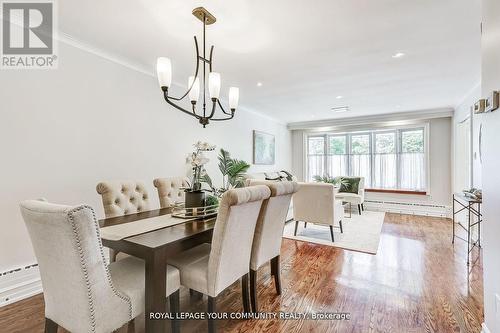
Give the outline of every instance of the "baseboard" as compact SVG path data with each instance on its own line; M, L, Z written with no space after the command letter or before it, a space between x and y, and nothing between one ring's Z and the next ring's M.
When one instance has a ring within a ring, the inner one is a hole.
M367 210L378 211L393 213L416 215L427 216L440 217L444 217L448 218L451 217L451 207L443 205L423 204L419 203L399 202L395 201L371 200L365 200L364 206Z
M482 327L481 333L491 333L491 332L487 327L485 323L482 323L481 327Z
M37 264L21 267L5 272L0 273L0 307L7 305L38 294L42 292L42 285L39 270Z

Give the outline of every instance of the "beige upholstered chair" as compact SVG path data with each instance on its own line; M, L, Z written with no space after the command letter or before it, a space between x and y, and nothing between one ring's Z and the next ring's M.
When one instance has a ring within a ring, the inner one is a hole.
M269 187L271 191L271 197L264 201L258 218L253 241L251 258L250 263L250 296L252 308L254 312L258 312L257 295L256 290L257 270L267 262L271 261L271 273L274 278L277 295L281 295L280 266L280 253L283 231L292 196L297 191L299 187L297 183L288 181L284 182L266 181L251 180L246 183L251 186L254 185L265 185Z
M96 189L97 193L101 195L106 218L110 218L120 216L137 213L143 211L148 211L150 208L150 202L148 194L143 184L138 182L127 181L125 182L101 182L97 184ZM109 253L111 263L112 262L116 261L118 252L110 248Z
M146 211L150 209L150 202L148 194L143 184L138 182L128 181L126 182L100 182L96 187L96 191L101 195L106 218L119 216L137 213L142 211Z
M342 233L342 219L344 215L344 208L341 201L336 200L335 188L332 184L324 183L299 183L299 190L293 196L293 208L295 224L295 230L294 234L296 235L299 221L329 226L332 243L334 240L333 228L339 225Z
M59 325L74 333L84 332L109 333L128 323L145 311L145 282L144 261L133 257L129 257L106 266L97 219L92 208L84 205L71 207L33 200L21 202L21 212L29 233L39 266L45 301L45 332L56 333ZM177 269L169 266L167 270L167 296L175 301L171 311L178 311L179 273Z
M154 180L153 184L157 189L161 208L166 208L170 207L176 203L184 201L184 191L182 188L188 186L188 179L185 177L172 177L170 178L158 178Z
M364 202L365 190L364 186L365 178L363 177L351 177L341 176L344 178L360 178L360 181L358 187L358 193L337 192L336 197L336 198L341 201L350 203L351 204L357 205L360 216L363 209L364 211Z
M178 268L180 272L182 285L208 296L208 313L215 313L216 299L220 292L241 278L244 310L249 313L250 307L248 296L248 279L249 267L252 245L256 223L263 201L271 196L268 186L261 185L229 190L223 195L213 233L212 244L203 244L186 251L168 260L169 264ZM214 319L208 319L209 332L215 332L215 323Z

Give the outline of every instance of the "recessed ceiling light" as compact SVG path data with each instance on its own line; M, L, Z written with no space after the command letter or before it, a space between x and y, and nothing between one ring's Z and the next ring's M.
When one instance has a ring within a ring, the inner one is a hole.
M392 58L400 58L405 56L405 53L399 52L395 53L393 56L392 54Z
M256 86L257 84L257 87L261 87L263 85L262 82L257 82Z
M341 99L344 97L340 95L339 95L335 97L337 98L335 99Z
M346 112L350 110L349 106L342 106L340 107L332 107L331 110L337 113Z

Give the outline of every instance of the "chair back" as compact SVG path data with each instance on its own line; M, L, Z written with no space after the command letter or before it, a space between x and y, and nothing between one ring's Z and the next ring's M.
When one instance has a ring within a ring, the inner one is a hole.
M253 240L250 267L252 270L256 270L265 263L280 254L283 231L292 196L297 191L299 186L296 182L288 181L279 182L273 181L266 181L250 180L247 185L265 185L269 187L271 192L270 198L264 201L258 218Z
M208 269L208 292L210 296L216 296L235 281L249 272L249 267L253 238L258 216L262 205L262 202L270 196L270 192L269 187L263 185L253 186L228 190L223 196L220 204L218 216L214 227L211 250L209 258Z
M334 224L334 207L335 189L334 185L327 183L299 183L299 189L293 196L293 213L295 221L300 221L309 222L317 224L332 225Z
M132 319L132 304L129 298L114 288L106 264L99 232L99 227L94 211L91 207L83 205L74 207L54 204L35 200L28 200L20 204L21 212L30 236L39 267L43 289L45 304L45 316L71 332L110 332L118 328L126 322Z
M150 200L147 192L143 184L139 182L129 181L124 182L101 182L96 186L96 190L101 196L106 218L127 215L150 210Z
M171 177L169 178L158 178L153 181L154 185L157 189L161 208L168 208L173 206L176 202L180 202L184 201L185 196L184 191L180 188L188 186L188 179L185 177Z

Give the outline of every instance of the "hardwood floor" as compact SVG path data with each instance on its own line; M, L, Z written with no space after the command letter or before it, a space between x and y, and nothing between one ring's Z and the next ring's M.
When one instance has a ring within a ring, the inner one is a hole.
M284 239L281 253L282 283L282 297L276 296L269 264L258 271L258 297L260 310L266 312L350 312L350 321L323 320L222 320L217 323L220 332L385 332L405 333L422 332L480 332L483 319L483 292L481 258L467 270L466 262L466 244L461 241L451 244L451 220L445 219L394 214L386 214L379 249L377 255L364 254L321 245ZM43 297L39 295L0 309L0 332L43 332ZM237 312L242 311L240 287L236 284L218 297L218 311ZM181 311L206 311L206 298L198 299L191 297L186 289L181 290ZM206 332L206 321L182 321L181 332ZM139 321L135 327L140 331L143 324ZM475 250L472 255L473 261L479 256Z

